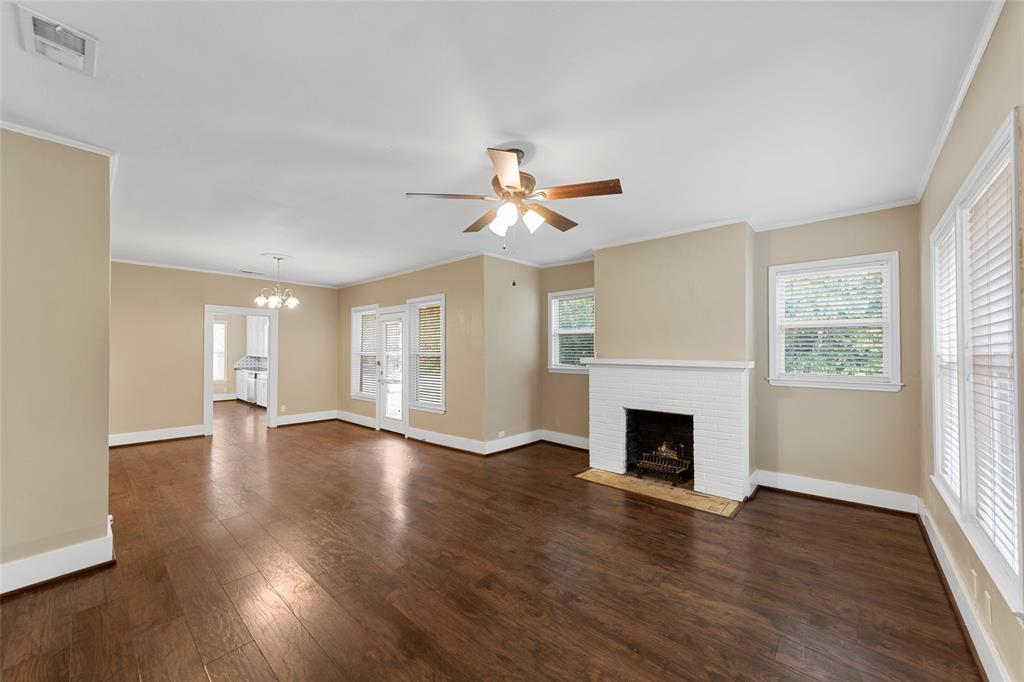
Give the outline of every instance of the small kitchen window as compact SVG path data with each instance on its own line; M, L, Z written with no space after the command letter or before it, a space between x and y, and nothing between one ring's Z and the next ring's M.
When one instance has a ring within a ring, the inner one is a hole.
M213 323L213 381L220 382L226 381L226 329L227 325L225 321L215 321Z

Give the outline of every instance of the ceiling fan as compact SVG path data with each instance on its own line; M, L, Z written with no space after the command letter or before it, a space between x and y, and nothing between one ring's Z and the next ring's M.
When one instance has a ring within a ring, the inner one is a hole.
M500 236L504 236L509 228L517 222L521 216L530 233L534 232L545 222L564 232L576 226L575 222L537 202L583 197L622 194L620 179L614 179L564 185L537 189L535 176L520 170L519 165L525 155L521 149L487 149L496 173L491 182L495 195L465 194L446 194L410 192L405 195L446 199L479 200L502 202L499 206L490 210L468 227L463 232L477 232L487 227Z

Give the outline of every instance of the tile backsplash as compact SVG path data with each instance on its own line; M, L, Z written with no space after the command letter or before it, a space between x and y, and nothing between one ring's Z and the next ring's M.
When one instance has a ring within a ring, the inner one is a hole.
M266 357L244 356L234 364L234 369L241 370L268 371L268 360Z

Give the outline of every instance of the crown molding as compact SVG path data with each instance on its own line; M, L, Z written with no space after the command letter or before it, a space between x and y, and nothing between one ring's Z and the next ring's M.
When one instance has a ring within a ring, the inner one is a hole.
M594 255L590 253L590 255L572 259L557 261L545 262L537 266L542 269L554 268L559 267L566 266L594 261Z
M692 226L644 237L624 240L606 243L593 247L594 251L639 243L671 237L740 223L750 224L749 220L745 218L735 218Z
M831 220L877 212L916 204L920 200L916 198L909 198L888 203L858 208L840 212L763 225L752 225L752 229L756 232L762 232L804 225Z
M257 277L246 274L188 267L156 263L115 258L111 258L111 262L138 266L186 271L200 273L242 278L261 282L273 280L273 277ZM281 284L312 287L330 289L338 289L335 286L305 282L286 280L281 280Z
M6 121L0 120L0 128L6 129L21 134L79 149L85 151L105 156L109 158L109 194L113 194L120 153L112 150L56 134L17 124Z
M485 255L489 255L482 252L476 252L460 256L419 266L409 269L392 273L338 285L336 289L343 289L351 287L375 282L421 271L478 257Z
M981 26L969 63L963 74L955 96L928 160L925 170L918 186L915 203L919 202L922 197L935 166L955 122L977 70L983 57L1005 4L1005 0L992 0L989 10Z
M541 266L537 263L521 259L514 258L509 256L501 255L488 252L482 252L481 255L525 266L535 268L540 268Z

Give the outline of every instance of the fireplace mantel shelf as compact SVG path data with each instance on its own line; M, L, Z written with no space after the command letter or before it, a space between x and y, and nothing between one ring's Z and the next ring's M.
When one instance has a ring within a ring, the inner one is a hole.
M580 361L587 366L639 366L673 368L710 368L740 370L750 369L754 367L754 361L687 360L633 359L599 358L584 358Z

